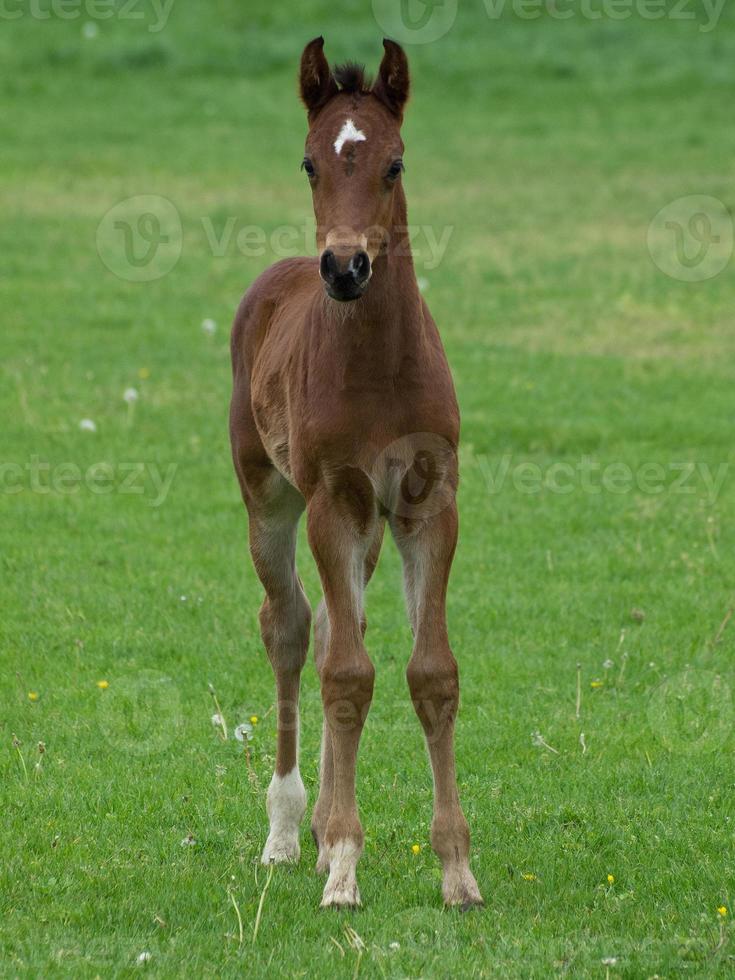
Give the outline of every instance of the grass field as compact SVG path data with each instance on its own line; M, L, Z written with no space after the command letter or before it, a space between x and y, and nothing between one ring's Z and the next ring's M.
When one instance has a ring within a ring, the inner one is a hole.
M300 867L274 870L253 932L268 873L257 864L267 827L264 803L274 755L273 681L256 627L261 591L247 556L245 516L230 463L225 421L230 389L228 327L243 289L276 256L275 229L308 226L312 207L301 163L305 122L294 84L302 44L323 32L330 58L378 61L383 32L367 2L177 1L161 30L151 4L138 3L144 19L61 16L44 1L1 23L3 138L0 148L2 360L0 700L0 975L10 977L261 977L722 977L735 975L734 621L726 621L735 593L735 287L732 255L735 17L727 7L712 28L699 7L695 19L589 16L523 18L509 7L495 20L481 0L462 0L452 29L435 42L409 46L415 94L404 128L411 223L451 235L440 262L419 248L417 267L453 366L463 417L461 536L449 600L450 629L464 688L457 735L460 785L473 834L473 865L487 908L464 916L441 907L439 865L427 845L432 796L428 766L403 676L410 649L395 548L388 542L368 594L368 648L377 666L376 695L362 742L357 789L367 843L359 874L364 910L337 914L317 910L322 886L305 822ZM181 256L169 273L146 283L141 265L110 267L118 203L142 195L164 196L161 231ZM312 661L304 673L302 769L311 805L316 794L321 705ZM664 274L648 253L649 224L668 205L660 241L679 274ZM245 226L259 226L269 243L254 256L236 242ZM312 602L320 597L316 574L303 539L299 566ZM703 205L710 232L678 201L694 194L722 201ZM699 245L711 249L716 275L696 282ZM256 715L248 759L231 730ZM208 683L214 686L231 737L219 737ZM674 251L676 226L685 234L686 258Z

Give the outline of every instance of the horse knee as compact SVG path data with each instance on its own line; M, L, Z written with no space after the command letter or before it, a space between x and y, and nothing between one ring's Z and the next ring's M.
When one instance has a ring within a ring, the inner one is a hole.
M311 608L302 592L297 592L292 600L286 602L272 600L266 597L261 608L259 616L262 639L274 669L294 669L299 671L303 668L308 647L311 619Z
M406 674L410 692L414 700L437 700L441 701L458 700L459 692L458 667L457 662L450 650L447 649L438 655L414 655L407 665Z
M361 650L350 656L343 655L338 658L333 654L328 654L321 672L321 687L325 716L332 731L346 731L354 728L361 729L372 701L375 673L375 668L365 652Z
M406 676L414 708L425 730L427 737L439 737L448 724L453 724L459 701L459 684L457 663L450 650L446 649L440 656L413 656L407 667Z

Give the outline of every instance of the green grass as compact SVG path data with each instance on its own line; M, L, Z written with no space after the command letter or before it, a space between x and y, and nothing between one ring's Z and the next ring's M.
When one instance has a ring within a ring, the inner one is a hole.
M225 427L229 393L228 326L242 291L275 256L213 255L201 219L274 228L311 217L307 184L298 171L306 125L295 95L295 69L303 42L323 32L330 56L378 62L380 32L366 3L180 2L158 34L139 21L102 21L96 39L83 39L80 20L4 21L0 36L4 136L0 150L3 466L0 499L0 976L131 976L143 950L152 976L604 977L606 972L620 977L732 976L735 938L716 910L735 901L733 726L735 620L719 631L735 594L735 356L733 261L706 283L679 282L660 273L645 250L648 222L668 202L691 193L715 196L732 211L734 16L729 8L707 34L693 21L488 18L480 1L460 3L456 25L440 42L410 48L416 93L404 127L411 222L454 231L438 268L419 268L455 374L463 417L461 536L449 600L450 627L464 685L457 744L461 791L473 834L473 866L488 907L467 916L441 909L439 865L427 846L432 783L402 674L410 651L395 547L388 542L368 595L368 647L377 667L376 696L362 742L358 795L367 841L359 875L365 909L343 914L320 912L314 849L305 826L300 867L274 870L255 943L252 932L266 877L257 860L266 832L264 797L274 756L273 681L256 627L261 591L247 556L245 516L231 468ZM99 261L94 236L105 213L122 198L164 194L182 215L184 252L172 273L148 284L119 280ZM662 493L632 483L591 492L576 471L569 494L523 483L557 464L664 468ZM312 662L304 673L302 771L314 802L321 704ZM240 743L221 740L211 723L210 681L231 727L257 713L249 773ZM112 466L107 494L78 483L64 464ZM312 601L319 597L317 578L303 539L299 565ZM143 463L143 493L123 493L124 465ZM176 468L170 491L156 508L152 475ZM683 493L671 464L699 466ZM702 476L724 466L722 486L710 493ZM142 396L130 415L121 393L132 384ZM581 718L575 718L577 663L581 665ZM199 329L205 316L219 323L214 337ZM49 465L34 489L28 467ZM79 431L81 418L94 419L97 433ZM233 896L245 926L240 948ZM557 753L532 742L536 730ZM47 745L39 774L37 742Z

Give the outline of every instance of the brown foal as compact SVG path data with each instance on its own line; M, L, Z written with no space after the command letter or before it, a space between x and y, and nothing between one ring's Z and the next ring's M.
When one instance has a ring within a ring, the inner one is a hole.
M320 257L288 259L274 264L255 281L242 300L232 332L233 390L230 426L234 462L248 512L251 555L266 594L260 614L262 637L276 677L278 710L277 763L266 801L271 828L262 857L264 863L299 860L299 824L307 804L298 766L298 702L301 671L307 655L311 612L295 567L296 525L306 508L309 543L318 566L324 597L314 617L315 654L324 710L319 797L313 811L312 830L318 849L317 870L328 874L322 901L323 906L354 906L360 902L355 870L365 840L356 805L355 776L359 740L373 694L374 668L366 652L363 595L379 555L386 520L401 552L414 649L406 671L411 697L424 730L434 776L435 801L430 840L443 865L443 896L447 904L469 906L483 902L469 866L469 831L457 794L453 737L459 693L457 665L448 642L445 613L447 584L457 536L456 485L459 414L451 376L436 326L418 288L409 247L400 130L409 88L408 61L400 46L388 40L376 82L370 87L358 65L330 69L319 37L304 48L299 83L310 123L303 166L311 184Z

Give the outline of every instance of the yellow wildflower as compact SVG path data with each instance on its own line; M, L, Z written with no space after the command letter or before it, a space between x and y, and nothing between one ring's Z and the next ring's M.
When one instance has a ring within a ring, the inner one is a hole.
M594 680L590 682L590 687L593 689L598 689L603 687L604 686L604 682L600 680Z
M98 689L105 690L109 687L109 681L102 679L97 682Z
M28 699L32 702L36 702L39 698L39 694L35 691L29 691L28 694Z
M607 876L607 880L610 885L614 884L615 878L613 874L608 874Z
M535 881L538 879L537 878L536 874L532 873L524 873L523 872L522 877L525 881Z
M259 719L257 715L254 715L250 716L250 721L253 725L257 725L259 721Z
M718 907L717 911L719 915L723 918L727 916L728 912L728 910L726 906L722 905L722 906Z
M418 855L421 851L421 847L418 843L414 843L411 848L411 850L414 855Z

